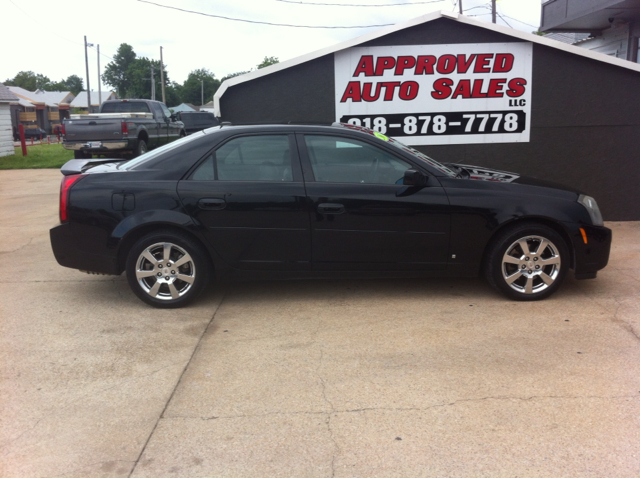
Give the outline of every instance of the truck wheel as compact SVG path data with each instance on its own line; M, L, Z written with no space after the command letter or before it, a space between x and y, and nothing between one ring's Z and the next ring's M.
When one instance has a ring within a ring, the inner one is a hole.
M74 158L77 159L91 159L92 155L79 150L75 150L74 153Z
M137 145L135 153L135 156L139 156L146 153L148 150L147 144L146 143L143 139L139 139Z

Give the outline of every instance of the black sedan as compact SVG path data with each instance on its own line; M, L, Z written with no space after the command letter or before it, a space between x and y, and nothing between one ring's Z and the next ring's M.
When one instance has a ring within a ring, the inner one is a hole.
M348 125L318 126L271 125L233 126L224 124L173 142L130 161L114 159L71 160L63 166L60 200L60 224L49 231L55 257L61 265L93 273L126 274L132 290L140 299L156 307L179 307L195 299L209 281L215 278L275 278L484 276L492 286L514 300L544 299L556 291L570 268L578 279L592 279L608 262L612 232L604 226L595 199L569 188L504 172L460 164L442 164L378 132Z

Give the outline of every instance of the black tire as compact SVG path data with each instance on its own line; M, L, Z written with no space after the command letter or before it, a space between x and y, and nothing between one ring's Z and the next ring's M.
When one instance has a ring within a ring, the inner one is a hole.
M135 153L134 151L134 156L136 157L146 153L148 150L147 144L146 143L143 139L139 139L137 143Z
M511 299L522 301L530 301L544 299L553 294L560 286L565 277L570 266L569 250L563 238L556 232L547 226L530 223L525 223L509 228L497 236L490 247L484 265L485 276L491 286Z
M159 230L143 237L136 242L129 252L126 262L127 279L132 290L141 300L155 307L162 308L177 308L186 305L198 297L209 281L211 274L211 268L208 256L204 248L192 238L182 233L165 230Z
M77 159L91 159L92 155L84 152L80 150L74 150L74 158Z

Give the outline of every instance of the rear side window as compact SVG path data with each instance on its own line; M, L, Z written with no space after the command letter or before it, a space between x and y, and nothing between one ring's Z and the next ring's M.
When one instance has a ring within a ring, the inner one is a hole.
M227 142L220 147L205 160L192 175L192 180L248 181L293 181L289 143L288 135L263 135L235 138Z
M104 113L150 113L150 111L147 103L141 102L131 102L106 102L103 104L101 112Z

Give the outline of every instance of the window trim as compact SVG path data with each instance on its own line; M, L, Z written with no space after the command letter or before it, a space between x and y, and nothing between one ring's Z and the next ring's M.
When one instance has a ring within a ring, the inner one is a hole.
M398 186L386 183L369 183L347 182L339 182L317 181L314 173L305 136L324 136L334 138L342 138L347 140L358 141L379 149L396 158L400 161L407 163L412 168L417 169L430 175L437 176L433 172L422 165L418 165L410 159L399 153L395 147L393 149L369 140L365 137L355 137L352 135L329 132L301 132L296 134L299 146L302 166L305 182L312 182L322 184L333 184L370 186Z
M222 141L218 143L212 148L195 164L187 175L186 180L193 181L214 181L221 184L232 183L258 183L262 184L267 183L283 183L290 184L303 182L303 175L300 163L300 156L298 152L298 147L294 132L290 132L252 132L248 133L236 134L226 138ZM292 181L263 180L222 180L218 179L216 151L229 142L236 139L256 136L286 136L289 142L289 149L291 162L292 176ZM194 180L193 177L198 168L212 155L214 155L214 180Z

